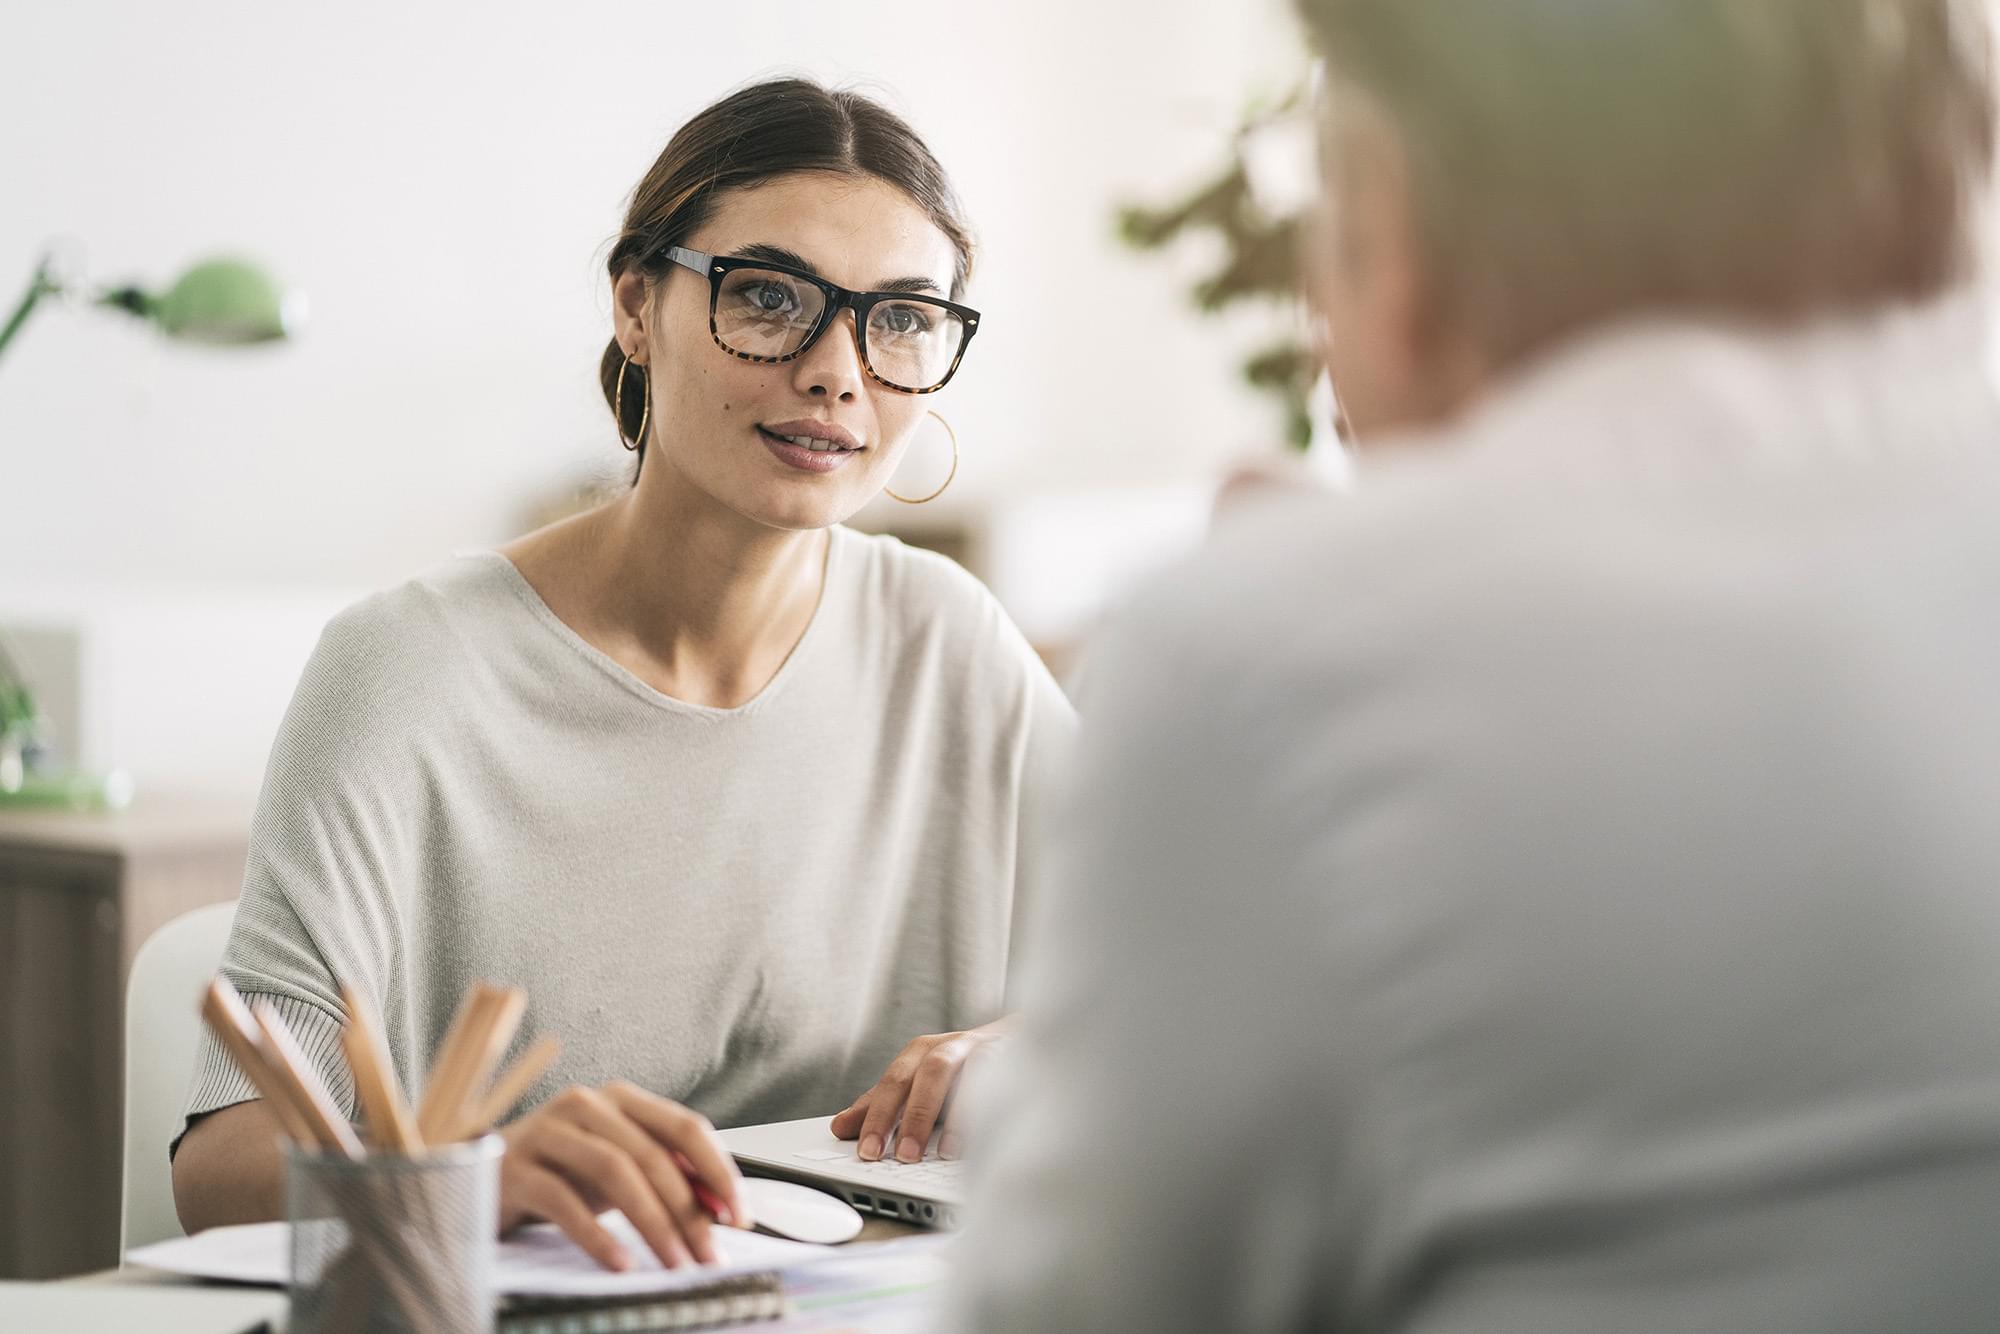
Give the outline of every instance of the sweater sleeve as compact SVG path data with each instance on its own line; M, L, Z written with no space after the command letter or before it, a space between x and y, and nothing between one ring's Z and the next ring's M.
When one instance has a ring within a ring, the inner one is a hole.
M288 1025L344 1113L355 1115L354 1090L338 1041L345 1018L339 987L346 982L370 1000L392 1025L404 1011L404 915L398 897L415 875L412 812L421 810L420 768L410 755L411 709L422 708L422 694L395 688L415 640L379 598L337 616L324 632L303 673L273 748L251 834L244 886L219 972L251 1003L269 1002ZM197 1118L258 1095L221 1044L203 1029L183 1123L170 1155Z

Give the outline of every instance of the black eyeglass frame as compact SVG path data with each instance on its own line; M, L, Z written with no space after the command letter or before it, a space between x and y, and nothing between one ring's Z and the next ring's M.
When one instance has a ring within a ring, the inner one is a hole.
M717 256L677 246L666 249L666 258L673 263L706 276L711 284L709 326L715 345L733 357L761 364L783 364L803 355L814 346L844 308L854 310L857 345L863 370L875 381L897 392L918 395L934 393L944 388L955 375L979 326L980 314L972 308L925 293L886 291L853 291L834 284L814 274L786 264L760 259ZM817 287L826 298L824 310L799 347L789 354L774 357L744 353L726 345L719 332L717 317L721 282L728 273L743 269L777 272ZM926 388L910 388L888 380L873 369L867 350L867 324L872 308L885 301L919 302L944 308L960 317L963 333L951 364L940 381Z

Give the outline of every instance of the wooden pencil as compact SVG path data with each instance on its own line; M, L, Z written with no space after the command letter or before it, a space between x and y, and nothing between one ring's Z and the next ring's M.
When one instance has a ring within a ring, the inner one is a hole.
M461 1063L474 1020L485 1004L485 986L476 981L465 993L433 1057L425 1077L423 1091L416 1110L420 1136L428 1143L442 1141L442 1110L440 1104L445 1099L444 1086L450 1073Z
M204 994L201 1007L204 1018L242 1072L251 1081L287 1136L306 1149L317 1150L325 1148L291 1091L268 1060L260 1044L260 1031L238 994L224 978L213 978Z
M261 1047L276 1068L281 1078L289 1082L319 1142L340 1152L351 1159L360 1159L366 1151L274 1007L261 1001L252 1010L264 1040Z
M482 982L476 983L469 1003L470 1013L461 1038L435 1068L419 1116L419 1130L427 1143L446 1143L452 1130L471 1114L468 1103L484 1082L516 1030L525 1008L525 992L498 988Z
M452 1140L464 1140L483 1134L494 1126L520 1099L532 1084L544 1074L560 1054L560 1044L551 1034L538 1040L498 1077L473 1114L453 1129Z
M397 1082L380 1026L374 1019L372 1008L351 987L343 985L340 992L350 1020L342 1033L342 1044L355 1080L357 1096L364 1111L369 1132L378 1147L409 1157L424 1151L424 1143L415 1120Z
M453 1128L473 1116L479 1104L481 1091L488 1087L494 1071L518 1031L526 1010L526 993L518 987L496 991L490 1003L484 1031L479 1034L481 1041L473 1050L471 1066L465 1080L464 1090L450 1110L447 1126Z

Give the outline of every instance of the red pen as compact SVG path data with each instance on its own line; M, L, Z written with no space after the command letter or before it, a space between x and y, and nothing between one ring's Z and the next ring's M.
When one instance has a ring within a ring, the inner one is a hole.
M688 1180L700 1205L716 1221L725 1225L732 1225L730 1211L726 1203L708 1186L701 1179L691 1161L680 1150L672 1151L673 1160Z

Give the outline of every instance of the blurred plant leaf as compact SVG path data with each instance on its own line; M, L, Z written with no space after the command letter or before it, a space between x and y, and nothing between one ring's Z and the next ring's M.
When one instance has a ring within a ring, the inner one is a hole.
M1248 177L1242 161L1237 161L1225 173L1180 203L1159 209L1131 205L1122 209L1119 216L1120 237L1128 244L1139 249L1157 249L1173 241L1193 226L1227 226L1251 201Z
M1232 137L1230 161L1180 201L1157 205L1128 204L1116 212L1117 232L1122 242L1136 250L1158 250L1193 232L1218 232L1226 251L1221 266L1196 282L1189 292L1198 309L1210 315L1247 301L1264 301L1287 326L1296 323L1299 299L1298 266L1300 220L1270 216L1258 206L1243 148L1251 135L1278 118L1297 114L1305 93L1303 83L1280 95L1252 95L1244 121ZM1252 354L1241 367L1248 384L1280 400L1287 444L1303 449L1311 442L1312 428L1308 402L1318 370L1304 345L1294 336Z
M1314 371L1308 351L1301 343L1288 342L1267 348L1251 357L1243 367L1245 378L1254 386L1265 389L1281 389L1299 383L1310 385Z

